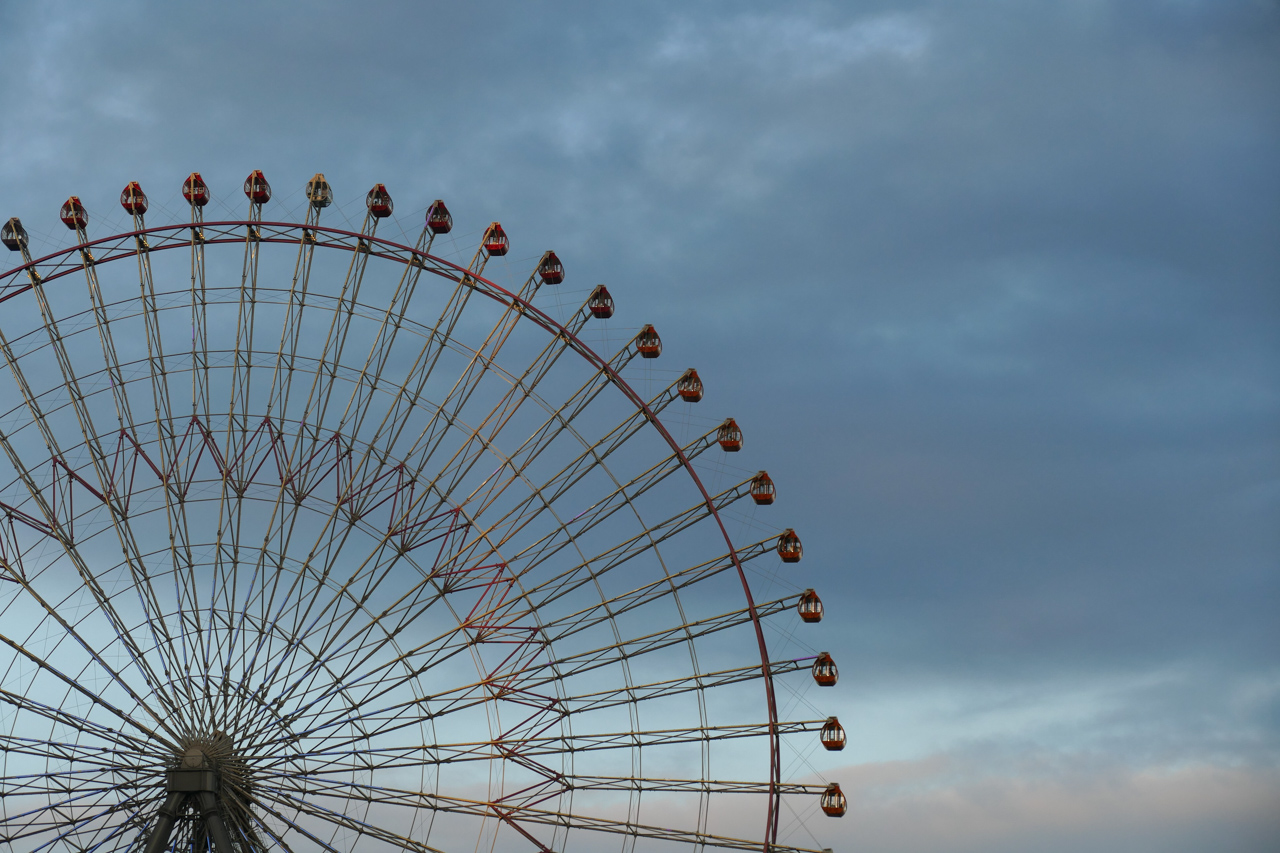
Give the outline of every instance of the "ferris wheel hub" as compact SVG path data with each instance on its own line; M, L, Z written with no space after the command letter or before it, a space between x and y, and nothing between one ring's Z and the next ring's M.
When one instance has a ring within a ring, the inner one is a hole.
M167 788L169 792L186 792L191 793L205 791L217 793L220 786L220 776L215 762L199 747L191 747L183 754L177 767L167 773Z

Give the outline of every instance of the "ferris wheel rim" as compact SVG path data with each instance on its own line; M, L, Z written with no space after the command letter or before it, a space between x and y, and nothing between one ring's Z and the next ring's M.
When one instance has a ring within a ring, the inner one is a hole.
M603 372L630 403L645 416L671 450L691 480L721 534L738 577L757 642L766 702L770 763L764 843L767 849L776 843L779 830L781 767L779 723L771 662L761 620L739 553L711 496L680 445L643 398L606 359L580 340L576 334L525 298L459 264L410 246L370 234L313 223L237 219L167 224L132 230L78 243L0 273L0 304L29 292L36 287L83 270L85 264L98 265L170 249L191 248L193 240L172 240L153 247L144 241L148 235L209 228L275 228L298 232L296 239L260 235L252 239L260 243L298 245L305 243L307 232L324 233L356 241L351 246L314 240L313 246L356 252L365 251L376 257L405 264L433 262L423 270L472 288L494 301L510 305L541 328L560 339L595 368ZM88 252L96 247L133 238L136 248L92 259ZM35 268L66 257L81 252L82 262L41 277ZM205 246L243 243L252 238L246 236L205 239L202 235L199 242ZM25 285L3 283L26 271L29 279ZM408 256L408 261L395 254L371 251L374 245Z

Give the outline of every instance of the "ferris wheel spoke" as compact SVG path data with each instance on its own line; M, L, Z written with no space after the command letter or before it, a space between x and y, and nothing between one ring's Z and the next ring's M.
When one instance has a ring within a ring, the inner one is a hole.
M13 755L21 755L49 760L60 760L110 769L125 761L136 764L149 760L147 752L139 748L125 748L97 743L91 745L62 741L13 735L0 732L0 751ZM98 736L115 735L115 731L94 726L90 731ZM88 734L86 729L79 730Z
M688 443L678 454L673 454L625 484L620 485L612 492L589 507L574 514L568 522L561 522L548 534L511 559L521 565L521 573L525 574L550 559L621 509L634 505L633 501L713 445L714 430Z
M519 378L514 380L507 391L464 445L457 452L445 469L452 472L453 478L445 493L452 493L454 485L467 475L487 450L496 443L501 432L511 421L523 403L533 397L539 384L562 355L569 350L569 337L577 335L585 321L593 316L585 303L566 329L567 335L556 336L534 359ZM525 466L510 466L514 475L504 478L498 477L501 469L481 484L467 500L477 502L477 514L482 514L523 471ZM477 440L482 430L486 432L485 440ZM560 434L558 429L551 437ZM537 457L535 452L529 458Z
M384 618L395 615L395 609L403 600L394 603L383 612L374 615L365 611L365 605L391 575L403 556L384 539L378 543L375 549L363 558L348 577L333 592L328 602L324 603L315 618L328 620L316 648L317 660L328 660L332 653L348 650L355 643L376 634L382 634L382 645L391 640L399 630L383 623ZM335 551L329 560L330 564L336 564L341 551ZM362 625L353 627L353 623L358 617L365 620ZM398 628L405 626L402 620Z
M344 633L345 627L335 618L330 618L330 627L315 654L313 667L302 675L312 675L319 664L327 665L334 653L345 650L358 640L366 639L369 644L356 648L357 654L352 654L352 664L340 676L338 684L357 683L363 679L352 680L356 669L398 636L400 632L434 604L445 594L458 591L459 586L435 588L436 569L434 569L377 616L370 615L357 632L349 635L346 641L335 647L331 641ZM395 565L403 556L402 552L388 547L384 539L377 550L365 559L365 564L374 563L374 570L365 576L365 586L358 596L348 587L363 573L363 567L358 567L348 581L334 593L331 604L344 597L352 602L346 621L347 625L362 610L363 602L389 576ZM327 604L315 618L316 623L331 612ZM298 678L285 695L290 695L303 678ZM384 624L384 620L397 616L395 624ZM386 563L379 563L380 555L385 555ZM451 520L449 534L455 529ZM442 542L441 553L446 548ZM310 628L301 632L309 634ZM367 639L376 634L377 639Z
M64 634L76 642L111 680L126 692L134 702L154 720L160 729L174 735L169 722L146 703L122 675L106 663L99 651L83 637L37 592L26 581L19 581L25 591L58 626ZM158 740L165 742L158 732L143 725L120 710L106 703L99 694L93 693L68 677L20 644L1 634L0 641L42 669L105 708L111 713ZM95 597L102 612L106 613L118 637L129 651L131 661L146 681L156 697L168 710L171 704L154 673L147 664L144 655L132 643L127 631L122 629L118 614L106 606L106 599L100 590L95 590ZM81 576L89 587L91 578L85 570Z
M498 547L530 524L561 495L587 475L636 431L648 421L643 412L637 412L584 452L543 486L533 490L531 494L485 531L483 535L489 537L503 530L497 541ZM504 463L519 475L563 429L567 428L569 422L558 412L517 453L524 452L524 459L518 463L504 457ZM678 383L672 384L649 403L650 414L656 414L678 396L675 389ZM483 513L488 504L494 500L513 479L505 480L502 488L492 489L475 512ZM557 528L546 539L554 538L565 526L560 522ZM591 397L595 391L579 391L579 396ZM700 439L685 449L694 453ZM625 487L618 485L615 493L625 494ZM496 553L496 549L490 549L485 556Z
M535 662L514 652L489 671L483 684L499 685L501 689L509 689L513 686L530 689L604 667L625 662L682 643L691 643L700 638L724 630L749 624L756 618L765 618L792 608L799 596L794 596L757 605L754 616L750 609L745 608L702 620L688 621L678 626L592 650ZM508 629L506 633L510 638L495 641L513 644L518 651L521 644L532 639L536 635ZM488 629L494 633L485 642L492 642L504 636L502 629L495 626Z
M225 435L221 450L221 459L234 460L241 457L244 443L249 435L252 377L261 240L262 205L270 196L270 189L260 193L251 184L258 178L266 188L265 178L255 171L247 178L245 189L250 201L249 219L243 233L244 251L237 303L237 317ZM212 612L219 602L230 612L234 612L238 598L239 573L234 569L239 558L242 527L243 496L234 489L234 484L224 471L219 495L217 533L214 549L214 586L209 597L206 650L203 665L206 676L221 658L224 679L229 675L227 668L232 653L229 632L216 633Z
M827 788L826 784L810 784L788 783L774 786L767 782L666 778L654 778L607 776L580 776L575 775L565 783L574 790L585 791L625 791L681 793L734 794L768 795L771 790L783 795L821 795Z
M28 713L47 720L52 723L64 725L73 730L99 738L102 742L132 747L139 753L146 753L151 744L136 737L75 715L61 709L0 687L0 701L13 707L20 713ZM126 716L123 721L127 722L134 728L150 736L155 736L148 728L135 722ZM35 755L43 755L38 748L33 747L29 752ZM42 742L31 739L36 745ZM113 712L113 717L122 718Z
M294 849L283 836L276 831L276 829L263 820L251 810L248 813L251 823L259 829L275 843L286 853L295 853Z
M808 659L772 661L767 667L754 665L701 673L670 679L569 696L553 696L538 690L558 684L559 678L554 675L524 680L517 683L504 683L498 678L491 677L420 698L396 702L389 705L354 714L345 709L335 716L313 722L309 728L295 733L295 737L308 737L327 730L335 730L358 721L382 721L384 725L402 724L406 713L431 705L430 718L435 719L470 710L484 703L500 699L542 709L553 707L566 714L578 714L765 678L774 678L807 667Z
M483 801L344 781L330 780L321 790L313 791L309 785L307 791L343 800L429 808L442 812L460 814L483 818L504 816L521 823L559 827L567 829L630 835L640 839L667 841L743 850L757 850L761 846L759 841L715 835L703 832L667 828L569 812L539 808L531 805L516 805L501 801ZM778 853L822 853L822 851L771 844L769 849Z
M54 459L55 485L59 466L92 494L108 506L110 521L127 556L130 572L138 588L153 640L163 655L173 644L164 624L158 617L159 603L139 551L136 539L129 523L127 508L115 498L112 472L77 377L62 334L43 285L34 280L34 294L39 307L46 335L63 379L85 447L91 458L98 489L92 487L70 467L51 427L33 397L28 397L28 411L37 422ZM30 394L30 386L6 339L0 336L0 342L15 378L25 393ZM163 370L163 356L161 352L159 365ZM67 489L75 488L68 480Z
M649 422L643 411L637 411L592 445L545 483L538 487L490 527L490 531L503 530L497 541L502 544L536 520L538 516L584 478ZM557 415L547 422L510 458L509 468L519 476L567 426L568 422L563 415ZM677 397L675 382L648 402L649 412L655 416ZM481 514L501 493L502 489L493 489L476 512ZM503 490L512 480L508 480L502 484Z
M613 374L619 372L639 354L634 338L606 362L537 429L526 439L512 455L515 470L523 470L544 451L567 427L578 416L611 384ZM632 414L609 435L625 430L627 423L645 420L643 411Z
M311 661L299 672L287 673L294 680L283 687L273 701L279 705L288 700L301 702L289 714L289 719L294 723L308 724L304 731L289 736L294 739L304 736L334 736L329 734L335 727L329 723L334 717L319 718L329 712L343 720L337 726L361 725L378 717L378 709L368 707L368 703L381 692L391 692L400 687L403 681L381 682L376 679L380 672L362 680L346 677L330 668L330 661L317 661L314 655L309 655ZM333 713L329 709L333 702L345 697L349 703ZM352 691L368 686L369 692L362 697L353 699ZM251 729L252 737L259 737L263 729ZM394 661L384 665L390 669L395 668L398 664ZM456 651L465 650L464 645Z
M424 267L415 254L414 262L406 265L380 324L341 421L350 424L349 430L352 435L360 435L376 389L382 384L382 378L395 343L403 325ZM425 225L414 252L427 253L435 234Z
M238 420L241 425L247 425L255 330L255 308L257 303L258 275L261 241L262 201L250 198L250 215L243 232L244 250L241 280L238 293L236 335L232 359L231 397L229 406L228 439L225 445L231 455L233 427Z
M750 609L744 608L713 617L690 621L674 627L592 650L560 657L541 663L515 667L501 673L505 679L520 678L537 684L550 670L553 678L558 680L627 661L682 643L691 643L698 639L720 631L753 623L753 615ZM763 619L794 607L799 595L756 605L756 617Z
M258 658L269 639L284 630L288 637L298 636L306 619L311 618L318 622L320 616L313 617L309 615L316 602L319 587L331 566L327 565L323 573L315 573L309 561L293 573L282 593L281 580L285 573L282 565L271 565L269 549L263 548L258 551L253 573L255 582L245 596L242 604L237 604L238 620L235 630L236 634L244 630L251 608L258 604L260 611L259 617L265 623L258 633L258 640L246 665L250 671L256 670ZM292 531L291 519L281 513L285 497L284 476L275 500L265 541L282 541L278 553L288 553L288 544ZM273 680L288 657L280 657L267 680ZM312 573L317 586L309 593L305 584ZM285 628L284 622L292 613L293 625ZM242 649L241 659L250 652L246 643ZM228 651L227 667L232 664ZM268 574L270 579L257 580Z
M296 753L290 760L307 762L305 769L290 772L302 775L324 775L346 771L364 770L371 766L384 770L420 767L424 763L443 765L464 762L490 762L513 754L531 758L551 757L603 751L660 749L667 746L704 743L710 740L723 740L770 737L774 732L768 723L733 725L711 725L682 728L547 736L533 735L505 735L492 740L456 743L426 743L396 747L342 748L343 744L330 744ZM818 732L827 721L820 719L779 723L775 728L778 735L783 737ZM245 758L265 762L267 767L285 760L273 755L252 755Z
M328 576L341 551L341 545L352 530L353 518L344 524L341 518L344 506L361 492L366 491L368 487L357 488L348 466L346 485L339 485L338 497L333 504L322 528L318 533L311 554L322 554L325 560L324 577ZM295 472L287 475L282 474L282 484L277 496L267 537L268 541L275 539L281 540L280 549L282 553L288 550L291 533L292 516L281 515L283 501L287 496L286 486L300 471L311 463L310 459L300 465L286 462L283 470ZM305 609L294 611L300 619L320 618L312 613L313 599ZM272 601L278 588L279 578L278 572L271 582ZM357 570L347 584L361 580L370 581L371 577L362 577ZM257 571L261 571L266 555L265 551L259 553ZM344 586L329 603L350 593ZM301 623L295 620L293 632L301 631ZM389 544L385 539L379 544L378 549L386 548ZM387 498L383 497L377 504L381 505ZM414 527L421 529L421 523L415 523ZM375 485L380 476L374 478ZM292 594L292 586L287 594Z
M297 636L300 632L308 634L327 614L334 615L333 609L343 598L355 602L350 587L352 581L360 577L363 569L357 567L352 576L324 602L318 599L319 587L304 599L299 598L286 607L287 602L304 593L301 584L308 570L296 573L287 588L280 606L274 607L282 572L276 571L269 582L271 593L267 592L268 581L257 584L256 579L266 571L267 550L261 549L254 572L255 583L248 592L240 609L239 624L234 633L241 631L255 598L264 604L263 616L271 610L270 623L265 630L259 632L259 641L247 663L250 669L255 667L265 636L273 635L281 625L280 620L292 612L294 625L288 630L289 636ZM343 544L353 528L349 525L335 527L342 501L337 501L328 517L310 553L322 555L325 562L320 577L327 579L340 557ZM291 528L283 516L279 527L275 520L285 496L284 484L287 478L282 477L282 486L277 496L267 540L282 538L281 553L287 552ZM372 560L377 567L380 547L361 561L360 566L366 565ZM240 660L250 653L247 643L241 650ZM278 675L283 657L273 670L271 679ZM302 622L310 619L311 627L303 628ZM358 607L352 607L348 615L358 612ZM313 612L318 603L321 609Z
M588 320L592 318L588 299L575 315L571 317L565 327L565 333L553 337L530 363L503 396L485 421L493 423L488 432L488 439L492 442L509 422L521 404L534 395L536 389L562 355L569 350L569 339L578 335ZM537 274L536 270L520 293L526 302L530 300L524 294Z
M355 819L343 813L324 807L300 797L290 797L283 791L273 794L263 791L258 798L258 803L263 809L301 835L334 853L347 853L337 850L314 834L286 816L278 808L273 808L264 801L269 801L287 809L291 809L339 828L351 831L414 853L444 853L426 844L404 837L365 821Z
M493 420L488 440L480 443L487 448L501 429L510 419L521 402L532 396L536 386L563 352L567 350L567 337L557 336L528 367L522 376L514 381L510 389L485 422ZM585 303L567 328L570 335L575 335L592 315ZM382 348L374 383L369 384L370 392L380 378L390 346L390 341ZM366 454L358 466L361 473L367 478L366 467L369 458L383 459L375 454ZM421 264L413 264L414 274L410 284L416 284L416 277L421 268ZM364 419L361 415L354 423L353 432L357 432ZM480 425L468 441L474 442L484 425ZM403 314L403 309L393 328L398 330ZM365 393L364 400L370 400L372 395ZM356 393L362 392L365 386L361 384ZM491 363L486 359L486 367L492 367ZM450 301L454 305L458 295L455 291L455 300ZM437 332L443 321L443 316L441 323L437 323ZM431 232L426 228L424 235ZM477 358L483 357L477 353Z
M561 706L570 713L583 713L630 703L720 687L766 677L773 678L805 668L808 661L798 660L771 661L767 670L759 665L741 667L711 672L700 673L679 678L641 684L567 697L561 700Z
M572 419L580 414L612 381L611 371L618 372L638 354L634 339L607 363L606 367L598 370L588 382L554 413L512 457L515 462L512 469L519 472L561 433ZM420 476L456 418L453 413L446 413L445 405L441 404L410 447L405 458L417 460L414 470L416 476Z
M277 416L283 420L288 414L292 381L298 361L298 355L302 329L302 318L308 306L307 302L310 291L310 276L313 263L316 241L313 231L304 228L302 238L299 242L294 271L286 301L286 312L265 411L266 417ZM310 204L307 215L307 225L317 225L322 208Z
M88 249L82 249L83 266L94 320L103 354L118 423L133 432L134 421L128 396L126 392L127 386L115 344L106 302L98 279L97 268ZM77 233L83 245L88 242L86 233L81 228Z
M498 802L490 802L435 795L419 792L343 781L309 779L305 788L297 793L309 793L342 803L376 804L387 806L399 806L414 809L426 806L440 812L460 814L485 819L497 818L518 831L544 851L548 849L527 832L519 827L514 815L528 810ZM433 849L410 842L416 846L406 848L412 850ZM324 809L327 814L339 814L331 809ZM401 838L392 834L392 838Z
M321 658L302 638L291 642L300 651L306 651L305 656L281 653L268 672L263 673L262 680L264 691L271 685L274 689L273 702L278 704L308 696L316 688L316 679L323 676L337 678L339 674L330 668L337 658L336 653ZM257 655L245 666L251 673L259 670ZM346 650L348 654L357 654L358 648ZM344 683L336 680L334 684L343 689ZM302 637L298 633L291 637Z
M121 620L108 603L108 599L74 545L68 528L72 519L62 519L37 482L6 434L0 431L0 445L23 486L45 520L43 531L60 546L92 591L99 607L107 617L120 640L126 644L140 667L145 667L140 651L134 646ZM18 386L29 415L39 431L46 446L53 452L56 461L64 458L59 442L52 430L2 329L0 329L0 349ZM34 591L26 579L13 571L6 562L5 567L11 577L33 595Z
M674 453L624 484L619 484L613 491L586 509L575 513L568 522L557 522L555 528L543 538L515 556L512 560L522 563L522 573L526 573L547 560L624 507L633 506L633 501L713 445L715 429L683 446L679 453ZM539 489L521 505L528 506L535 497L546 502L527 513L517 517L518 523L509 528L503 537L504 541L529 524L568 487L569 483L547 495L547 490ZM592 468L603 463L606 453L592 456L593 465L582 467L573 478L574 482L586 476ZM476 511L483 513L483 505Z
M527 589L523 596L534 609L540 609L577 588L620 566L682 532L708 517L750 494L752 478L737 485L660 522L653 524L645 531L557 575ZM525 575L542 560L536 560L520 566L519 575ZM523 555L518 555L515 562Z
M546 500L552 504L586 475L593 465L597 464L622 447L650 422L645 411L638 410L627 417L540 487L539 491L549 495ZM678 397L676 381L650 399L646 405L649 415L656 416ZM519 457L526 466L546 448L544 442L526 442Z
M473 353L466 367L440 405L426 432L434 431L439 416L448 411L447 421L451 422L459 416L524 315L522 302L531 299L537 288L538 268L534 269L516 299L507 305L487 337ZM469 440L441 470L448 472L451 467L457 469L454 478L442 491L446 494L451 494L457 481L469 471L477 456L469 464L456 462L461 457L466 458L469 444L489 426L488 438L491 442L522 401L528 397L549 368L564 350L567 338L559 337L552 340L518 380L514 382L491 412L477 427ZM423 465L431 457L443 434L435 439L424 442Z
M336 682L348 691L363 685L374 685L378 690L367 694L361 701L368 701L376 696L395 690L403 683L481 642L503 641L499 634L513 630L520 632L523 644L528 645L531 639L530 629L517 626L516 620L508 618L502 625L477 617L481 607L497 579L505 570L503 564L488 567L494 575L487 580L478 579L473 587L455 586L451 589L446 587L422 603L415 600L416 608L403 610L404 615L397 625L385 629L382 636L357 658L353 656L353 664L341 673ZM396 637L402 629L410 624L443 595L468 590L480 590L481 596L464 623L358 675L356 670ZM406 598L435 580L435 576L427 576ZM397 678L391 678L391 671L405 666L405 673ZM371 620L365 631L375 626L388 611ZM329 659L317 654L312 668ZM300 679L284 695L292 695Z
M589 609L565 616L546 625L542 632L554 641L611 619L622 613L733 567L732 559L726 555L718 559L692 568L605 601ZM752 620L748 609L687 626L692 635L682 627L637 641L620 642L610 647L582 655L538 665L532 669L541 670L563 664L598 666L625 659L644 650L651 650ZM406 653L405 660L412 660L414 671L424 671L475 642L467 636L449 642L450 632L425 645ZM490 632L502 624L516 626L531 610L513 610L509 607L502 611L483 611L477 615ZM338 683L353 688L363 683L379 683L386 677L388 665L357 676L355 666L342 671ZM739 560L744 563L771 550L777 539L772 536L738 552ZM758 617L763 618L792 606L794 598L785 598L758 606ZM421 611L407 614L404 623L411 622ZM495 673L510 675L514 670L500 668ZM482 579L481 584L486 587L493 583Z
M474 616L479 608L479 602L463 624L357 676L355 666L346 670L336 682L346 691L368 686L368 691L359 700L365 704L380 696L392 693L422 673L477 644L514 644L514 648L500 664L491 670L488 681L504 676L508 677L528 660L528 651L537 652L541 645L536 643L537 629L531 626L520 626L518 618L507 617L505 623ZM329 695L322 693L302 708L310 714L315 706ZM393 676L392 671L403 667L402 675ZM494 566L495 571L502 572L503 566ZM382 640L379 647L391 639Z
M149 370L155 413L155 425L163 463L172 458L174 451L172 428L173 420L172 404L168 383L169 372L166 365L151 260L150 247L145 236L139 233L135 240L139 277L141 312L143 317ZM144 207L140 210L136 208L132 212L136 232L145 231Z
M738 557L738 563L744 565L755 558L774 551L778 537L770 537L754 544L697 565L672 573L631 590L611 597L574 612L546 622L543 629L549 640L553 642L603 623L688 587L735 568L734 556Z
M110 849L128 849L137 843L132 841L119 842L119 837L132 830L142 820L141 813L143 807L128 812L124 806L114 809L114 813L123 813L124 819L109 827L103 827L95 831L95 837L110 828L105 836L95 839L90 839L89 843L81 842L76 847L86 853L97 853L101 850L110 842L116 842L117 846ZM52 840L33 849L32 853L46 849L58 841L63 840L64 835Z
M312 663L300 672L290 671L284 676L293 683L283 692L282 697L290 696L298 686L322 667L327 667L341 654L350 656L354 661L366 660L391 641L408 622L407 615L395 626L384 625L383 619L397 614L395 605L376 615L365 612L363 603L391 573L401 556L381 543L377 550L366 556L347 581L333 593L328 602L320 603L320 611L310 616L310 627L295 630L290 634L310 636L323 620L328 621L312 654ZM337 683L346 684L357 662L342 673ZM357 575L367 580L363 590L353 588ZM366 620L359 626L352 629L352 622L362 614ZM344 615L338 609L338 605L344 600L349 604ZM273 679L281 673L278 664L272 674ZM370 564L373 569L365 574L363 567ZM431 600L418 613L430 606ZM377 633L383 636L372 639Z
M191 277L190 299L192 332L191 363L192 395L192 417L210 410L209 380L208 293L206 282L205 246L203 205L193 198L190 203L191 221L190 235Z
M28 796L43 794L69 794L73 788L77 795L88 795L120 791L126 787L126 783L99 778L109 774L114 775L115 768L94 768L83 770L64 769L54 772L28 773L0 776L0 782L4 787L6 797Z
M141 792L122 797L113 802L100 803L102 792L96 791L88 793L76 793L23 812L5 816L5 840L11 845L16 841L38 838L51 832L56 834L30 849L34 852L48 848L61 841L93 830L89 828L90 824L119 813L127 813L126 817L135 818L141 811L141 807L137 808ZM88 814L76 815L87 809L94 809ZM83 801L96 799L100 801L89 803Z
M175 471L178 446L174 430L175 422L161 330L162 320L157 302L151 258L151 248L145 236L135 237L141 303L154 408L158 463L157 471ZM167 670L179 671L191 654L185 631L180 633L179 643L169 636L165 621L159 618L159 602L140 556L137 538L129 525L127 512L113 513L113 522L118 517L117 532L143 580L141 586L154 613L146 620ZM135 448L141 449L136 425L131 411L103 297L94 266L86 262L86 274L103 352L113 384L120 382L116 404L122 439L128 435ZM203 244L197 228L192 227L190 241L192 257L191 271L193 412L202 388L207 389L207 367L196 348L207 346L207 325L203 306L204 290ZM169 558L175 572L194 568L184 559L190 534L183 504L176 498L174 484L162 476L162 488L170 536ZM144 231L145 202L140 209L135 205L131 211L136 231ZM103 479L103 492L109 496L114 492ZM199 305L197 301L197 276L199 280ZM193 697L187 692L188 705Z
M366 216L356 250L352 255L347 274L331 313L330 325L319 356L318 369L314 372L312 385L301 415L302 423L314 425L315 434L311 440L312 448L324 424L335 380L345 347L352 318L363 282L371 248L365 237L374 238L379 219L371 211ZM295 444L295 455L300 447L305 432L298 432L299 443Z
M371 706L374 699L393 694L412 681L417 674L467 651L472 644L469 638L461 637L453 641L439 643L425 661L420 658L408 668L403 658L387 661L359 676L349 675L320 688L320 692L292 712L293 720L310 722L300 735L313 735L363 721L386 719L388 714L394 717L403 710L417 705L418 701L394 703L388 706ZM343 708L329 716L325 716L327 704L340 693L350 693L358 689L367 689L366 693L360 697L354 709ZM297 697L300 678L282 693L282 697ZM403 674L396 676L390 674L399 669ZM309 669L306 674L315 678Z
M304 601L296 596L306 596L301 584L306 577L306 569L295 574L283 592L282 602L276 608L275 599L282 591L280 584L283 572L268 573L268 551L261 548L256 558L255 577L270 573L270 579L255 585L244 596L241 608L241 622L247 615L247 610L258 602L264 615L271 613L270 633L279 628L282 617L290 612L294 613L293 634L302 629L300 620L319 619L312 610L317 601L314 593ZM280 483L271 512L265 542L277 542L279 553L287 553L291 542L294 517L285 512L284 502L289 497L289 486L314 459L317 453L312 453L312 459L295 465L286 457L279 457ZM325 556L325 566L320 578L327 578L342 550L342 544L351 531L351 525L339 525L343 501L340 493L316 538L311 554ZM254 470L260 470L265 461L250 460ZM348 594L340 589L334 600Z
M447 279L457 282L439 317L422 345L370 442L370 447L376 447L378 458L390 458L408 422L407 416L414 407L418 406L433 372L448 343L452 341L458 323L474 289L476 280L469 275L455 276L451 271L435 270Z

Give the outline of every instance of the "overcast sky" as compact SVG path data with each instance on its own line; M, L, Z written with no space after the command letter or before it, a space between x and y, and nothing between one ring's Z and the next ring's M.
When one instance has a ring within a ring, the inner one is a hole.
M672 368L696 365L709 387L703 406L743 423L753 461L779 483L779 515L804 536L807 570L830 608L821 641L841 663L841 685L819 698L850 729L851 748L819 768L852 795L849 816L814 829L836 851L1256 851L1280 849L1280 90L1280 7L1275 2L599 3L0 3L0 216L20 215L40 249L67 243L56 210L72 192L109 217L120 187L135 178L163 205L193 168L229 198L252 167L290 194L324 170L344 204L384 181L406 212L446 197L465 236L500 218L518 249L555 247L576 282L607 282L625 311L660 328Z

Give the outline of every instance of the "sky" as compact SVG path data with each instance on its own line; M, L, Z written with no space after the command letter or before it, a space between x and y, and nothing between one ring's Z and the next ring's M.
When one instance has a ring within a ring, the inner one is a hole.
M56 209L72 192L105 208L129 179L170 205L185 174L200 169L216 193L258 167L289 193L322 170L347 204L380 180L407 210L445 197L466 235L499 218L517 246L554 247L575 281L607 282L621 306L660 328L668 357L697 367L709 389L702 405L739 419L758 467L769 469L827 607L823 641L842 667L840 685L820 697L849 729L850 747L820 768L850 795L850 814L820 832L837 851L1256 851L1280 849L1280 5L1261 0L783 3L88 3L0 1L0 216L22 216L37 250L66 244Z

